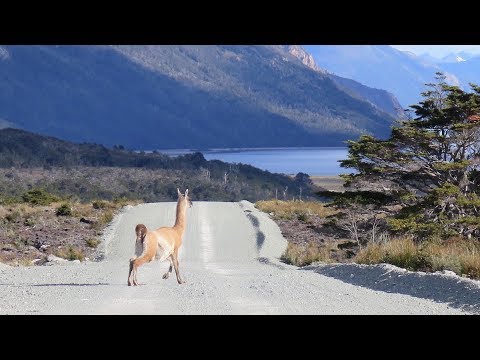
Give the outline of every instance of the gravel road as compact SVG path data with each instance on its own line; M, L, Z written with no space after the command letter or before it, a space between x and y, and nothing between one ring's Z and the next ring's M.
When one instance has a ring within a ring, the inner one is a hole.
M139 269L138 280L145 285L134 287L127 287L128 259L133 256L135 239L134 228L137 223L143 223L149 228L173 225L176 204L172 202L147 204L127 208L117 215L105 234L101 250L106 258L102 261L31 267L10 267L0 264L0 314L460 314L480 312L480 283L446 274L428 274L408 272L389 265L366 266L345 264L313 266L301 269L281 263L278 258L287 245L278 227L267 215L256 210L251 203L244 201L237 203L215 202L195 202L193 207L187 210L187 227L180 255L180 270L187 284L178 285L174 275L163 281L162 274L168 269L168 262L146 264Z

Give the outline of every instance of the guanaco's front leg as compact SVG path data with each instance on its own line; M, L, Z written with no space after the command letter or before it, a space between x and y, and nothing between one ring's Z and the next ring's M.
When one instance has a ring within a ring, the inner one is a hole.
M164 274L162 278L164 279L168 279L170 274L171 274L173 267L173 263L172 256L169 256L168 259L170 263L170 265L168 271Z
M174 268L175 268L176 275L178 284L181 284L186 282L183 280L182 279L179 272L178 254L177 250L176 252L175 250L174 253L172 255Z

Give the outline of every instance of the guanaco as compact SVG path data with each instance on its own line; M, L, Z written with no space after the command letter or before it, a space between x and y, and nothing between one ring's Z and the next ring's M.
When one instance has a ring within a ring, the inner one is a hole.
M178 252L181 245L186 226L186 209L194 205L188 195L188 188L183 195L177 187L178 198L176 208L176 219L173 227L161 227L155 230L148 230L144 224L138 224L135 229L136 236L135 251L135 257L130 259L128 282L128 286L134 285L138 285L137 276L138 267L148 262L155 260L163 261L168 259L170 263L169 270L163 275L163 279L168 279L173 267L175 271L178 284L186 283L181 277L179 271Z

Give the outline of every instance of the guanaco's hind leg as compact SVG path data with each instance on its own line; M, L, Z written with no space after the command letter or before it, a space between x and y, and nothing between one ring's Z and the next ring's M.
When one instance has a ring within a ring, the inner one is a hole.
M133 285L135 286L139 285L137 278L138 267L142 265L147 262L147 261L144 255L143 257L138 258L134 258L130 260L130 267L128 280L128 284L129 286Z
M179 271L178 254L178 250L175 250L172 255L173 263L175 269L177 280L178 283L181 284L186 282L181 278Z
M164 274L162 278L164 279L168 279L171 272L172 272L173 264L172 256L169 256L168 258L170 263L169 270Z
M137 279L138 267L137 265L136 267L134 263L134 268L133 283L136 286L140 285L139 284Z
M136 275L136 271L134 271L134 262L135 258L131 258L133 259L130 259L129 268L128 282L128 286L137 285L135 275Z

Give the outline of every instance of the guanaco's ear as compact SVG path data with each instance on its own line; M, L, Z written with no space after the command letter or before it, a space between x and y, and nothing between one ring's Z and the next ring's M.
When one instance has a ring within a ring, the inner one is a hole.
M186 197L188 194L188 189L186 189L185 194Z
M178 187L177 190L178 196L181 196L182 195Z

